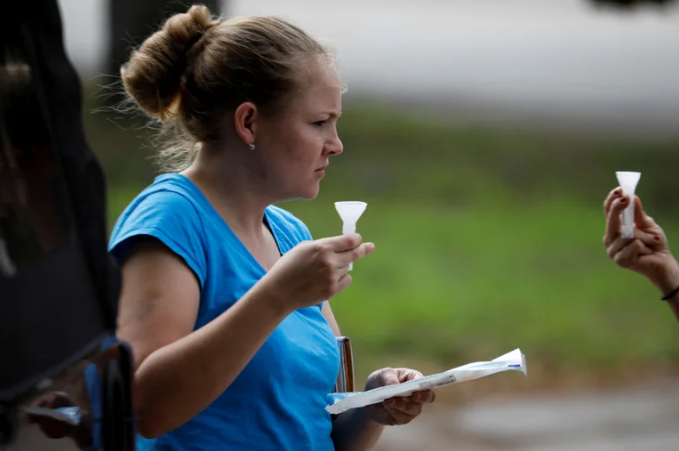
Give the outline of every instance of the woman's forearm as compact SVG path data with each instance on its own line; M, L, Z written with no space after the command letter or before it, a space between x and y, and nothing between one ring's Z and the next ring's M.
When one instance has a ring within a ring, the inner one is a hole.
M275 306L279 304L256 287L219 317L203 327L175 342L156 351L143 361L135 375L134 391L139 433L148 438L155 437L179 427L212 403L235 379L274 330L289 313Z
M359 408L350 410L339 415L334 419L333 426L332 437L336 451L366 451L372 449L381 435L384 427L383 426L368 419L365 413L365 408Z

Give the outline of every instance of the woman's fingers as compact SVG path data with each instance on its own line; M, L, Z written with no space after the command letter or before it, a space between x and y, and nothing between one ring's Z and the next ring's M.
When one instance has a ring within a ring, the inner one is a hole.
M644 248L650 252L652 251L652 248L660 244L660 240L655 238L660 235L649 233L635 228L634 233L634 239L627 239L619 237L614 240L607 248L607 253L610 258L614 258L617 253L621 252L625 248L631 245L636 241L640 241Z
M620 266L627 268L634 266L641 255L647 255L652 253L652 250L650 249L639 240L635 240L632 241L613 256L614 261Z
M635 196L635 223L637 228L646 229L657 226L656 222L651 217L647 215L643 208L642 204L639 198Z
M337 255L338 268L348 268L348 265L368 255L372 254L375 250L375 245L372 243L363 243L358 246L352 249L351 249L336 253L336 257Z
M422 412L423 407L422 403L413 401L409 398L393 398L385 401L385 406L389 411L392 416L396 413L401 413L410 416L414 417L418 415Z
M616 198L612 203L607 216L606 232L604 238L604 245L608 248L620 234L621 228L621 213L629 204L629 197Z
M633 240L625 239L618 237L608 246L607 251L609 258L614 259L617 254L624 248L631 245L634 241Z
M651 248L658 246L662 244L662 238L660 233L650 233L636 228L634 232L634 238L641 241L646 247Z
M423 391L416 392L411 396L414 401L426 404L434 402L436 398L436 393L432 390L425 390Z
M614 189L609 193L604 202L604 213L607 217L610 210L612 204L615 199L621 197L622 193L622 189L619 187Z
M338 293L343 291L351 285L352 281L352 277L344 268L344 274L339 278L336 290L337 290Z

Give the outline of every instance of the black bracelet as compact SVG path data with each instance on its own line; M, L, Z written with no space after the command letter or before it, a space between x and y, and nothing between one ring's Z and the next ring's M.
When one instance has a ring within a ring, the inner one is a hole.
M667 301L673 298L678 292L679 294L679 287L676 288L668 294L662 297L661 300L663 301Z

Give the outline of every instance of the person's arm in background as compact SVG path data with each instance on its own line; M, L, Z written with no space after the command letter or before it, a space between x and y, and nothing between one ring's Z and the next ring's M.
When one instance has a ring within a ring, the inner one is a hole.
M679 321L679 270L679 264L669 249L666 236L661 227L650 217L644 212L639 198L635 196L635 225L634 238L626 239L621 237L621 217L623 210L629 205L630 199L626 196L622 196L622 188L615 188L608 196L604 202L604 212L607 219L606 232L603 240L610 258L621 267L629 269L645 276L659 291L662 297L670 296L666 300L675 317Z
M394 398L386 400L382 403L357 409L353 409L343 413L334 418L333 425L332 437L336 451L366 451L373 448L382 434L384 425L401 425L409 423L421 413L424 405L435 401L435 395L432 390L416 392L405 398ZM401 368L396 369L385 368L374 372L367 379L365 391L383 386L402 383L423 376L419 371ZM324 301L322 312L336 336L341 336L340 330L328 301Z

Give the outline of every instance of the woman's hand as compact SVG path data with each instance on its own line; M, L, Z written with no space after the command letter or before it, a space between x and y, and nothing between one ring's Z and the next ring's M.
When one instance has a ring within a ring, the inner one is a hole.
M92 445L92 431L89 422L89 417L85 414L78 425L74 425L45 416L30 414L26 416L29 423L36 424L45 436L51 439L61 439L67 437L72 438L80 449L89 449ZM76 405L69 395L63 392L51 392L35 401L31 406L52 409L56 409L66 407L76 407Z
M379 403L348 411L341 414L333 421L333 428L332 437L336 450L359 450L364 451L373 449L383 430L385 425L401 425L409 423L421 413L424 405L435 401L435 394L431 389L412 393L409 397L395 397ZM373 372L367 379L365 391L389 385L394 385L421 378L422 374L415 370L400 368L396 369L386 368Z
M261 281L267 286L280 307L287 311L292 311L317 304L330 298L347 288L352 283L352 277L347 273L349 264L374 252L375 246L371 243L363 243L360 234L349 234L319 240L302 242L289 251L277 262Z
M381 403L372 405L365 407L366 416L373 422L383 425L401 425L409 423L421 413L424 405L431 403L435 400L435 393L431 390L415 392L407 397L396 397L385 400ZM384 386L398 384L422 377L421 373L417 371L409 369L401 368L394 369L390 368L385 368L374 372L369 376L366 385L366 391Z
M606 232L603 241L609 256L620 266L634 271L645 276L665 295L679 286L679 266L669 250L665 234L658 224L644 212L639 198L635 196L635 221L634 238L626 239L621 237L621 216L623 211L629 204L630 200L628 196L623 196L622 188L616 188L609 194L604 203L604 211L607 218Z

